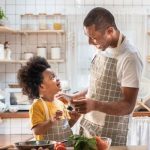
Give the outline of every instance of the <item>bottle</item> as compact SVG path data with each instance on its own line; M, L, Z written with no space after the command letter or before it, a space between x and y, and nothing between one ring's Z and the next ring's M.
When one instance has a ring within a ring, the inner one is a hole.
M0 59L3 60L5 56L4 55L4 45L0 43Z
M7 60L11 60L11 50L9 44L9 42L7 40L4 44L5 54L5 59Z

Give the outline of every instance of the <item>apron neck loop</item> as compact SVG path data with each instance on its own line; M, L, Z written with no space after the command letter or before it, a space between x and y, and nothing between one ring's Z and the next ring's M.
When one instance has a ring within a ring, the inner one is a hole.
M117 43L117 47L115 49L115 53L114 51L115 58L118 56L119 52L119 47L121 44L123 36L121 32L119 32L119 38Z

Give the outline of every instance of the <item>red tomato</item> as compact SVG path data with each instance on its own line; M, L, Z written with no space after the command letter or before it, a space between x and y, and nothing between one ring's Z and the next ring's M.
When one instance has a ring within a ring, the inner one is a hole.
M61 143L56 143L54 147L54 150L66 150L65 144Z
M98 136L95 137L98 150L107 150L108 146L107 142L103 140Z

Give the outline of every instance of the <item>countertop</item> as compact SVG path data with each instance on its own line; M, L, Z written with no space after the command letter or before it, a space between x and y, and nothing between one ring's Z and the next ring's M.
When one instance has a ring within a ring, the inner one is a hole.
M21 135L17 134L19 135L0 135L0 149L1 149L5 150L3 149L12 150L18 150L12 146L15 142L27 141L33 138L33 135ZM147 150L147 147L145 146L111 146L110 150ZM73 150L73 148L68 148L68 150ZM9 147L11 148L8 148Z
M25 112L16 112L12 113L10 112L0 113L0 117L1 119L14 118L29 118L29 114L28 111L23 111ZM150 112L148 112L144 111L146 112L134 112L132 116L135 117L140 117L149 116L150 118Z

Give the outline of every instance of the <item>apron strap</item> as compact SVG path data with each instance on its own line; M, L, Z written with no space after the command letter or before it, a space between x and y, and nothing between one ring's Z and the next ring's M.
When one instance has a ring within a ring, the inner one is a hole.
M45 101L41 99L44 109L45 110L46 120L49 120L51 118L52 119L49 114L48 108Z

